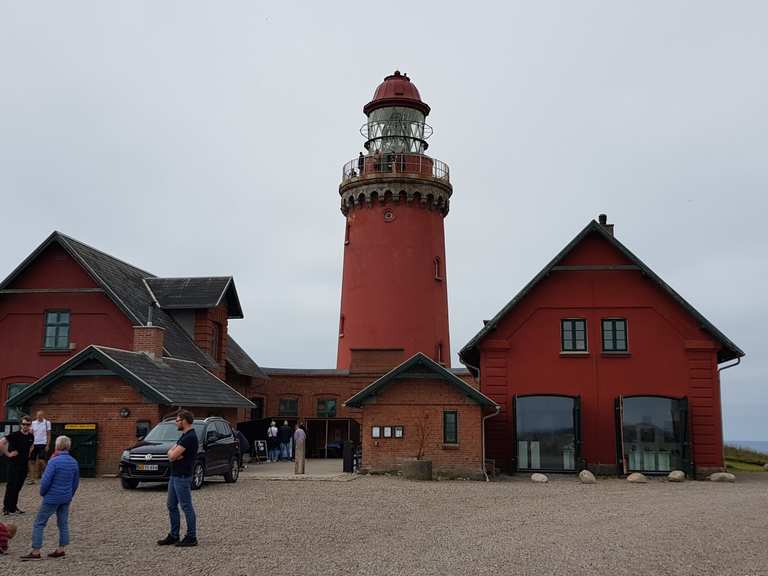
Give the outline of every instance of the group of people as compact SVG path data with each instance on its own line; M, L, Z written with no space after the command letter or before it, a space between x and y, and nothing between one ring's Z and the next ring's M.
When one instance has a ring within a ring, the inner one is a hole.
M294 460L295 455L296 434L300 429L304 439L306 437L306 431L302 423L297 423L294 431L290 426L286 419L278 429L275 421L273 420L267 430L267 458L269 462L274 462L290 460Z
M20 516L26 513L18 507L18 499L29 470L29 483L35 483L35 477L40 479L39 491L42 501L33 524L32 549L28 554L21 556L22 560L42 560L43 533L50 517L56 514L59 533L59 546L47 556L54 558L65 557L65 548L69 543L69 507L79 485L79 464L70 454L71 440L66 436L56 437L54 454L48 459L51 434L50 422L46 420L42 412L38 412L34 421L28 416L22 416L20 429L0 439L0 455L8 460L8 475L3 505L3 517ZM17 525L0 521L0 554L7 554L9 542L16 535Z
M21 556L22 560L42 560L43 531L50 517L56 514L59 533L58 547L47 555L53 559L66 556L65 548L69 543L69 507L79 486L79 464L70 454L71 439L63 435L56 438L54 452L46 463L50 442L50 424L39 411L34 422L27 416L22 417L20 429L0 439L0 455L8 459L8 476L3 512L4 516L20 516L26 513L18 508L18 497L26 479L29 462L34 462L34 469L42 472L39 489L42 501L33 524L32 547L28 554ZM170 473L166 503L169 516L170 529L168 534L156 543L161 546L191 547L197 545L197 518L191 495L192 475L199 444L198 438L193 428L194 416L189 410L179 410L174 421L182 435L168 451ZM296 459L298 473L304 474L304 454L306 435L303 425L297 424L294 432L285 420L279 429L273 420L268 429L269 461ZM10 540L14 538L18 528L16 524L0 522L0 555L7 554ZM181 539L181 516L179 509L184 513L187 533Z

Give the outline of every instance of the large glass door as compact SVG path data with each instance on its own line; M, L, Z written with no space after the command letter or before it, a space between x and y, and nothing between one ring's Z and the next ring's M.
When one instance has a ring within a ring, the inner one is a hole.
M562 396L524 396L515 398L515 409L517 452L517 469L524 471L538 470L553 471L575 471L578 445L579 407L578 398Z
M687 470L689 465L687 422L687 398L680 399L650 396L623 397L619 400L621 425L618 431L618 437L623 453L623 468L625 472L667 473L676 469Z

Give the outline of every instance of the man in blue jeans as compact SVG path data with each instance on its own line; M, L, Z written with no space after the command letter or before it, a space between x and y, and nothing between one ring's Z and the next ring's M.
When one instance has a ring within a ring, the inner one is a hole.
M69 526L68 521L69 507L79 484L79 467L77 462L69 453L71 446L71 440L66 436L59 436L55 441L56 455L50 461L46 468L40 484L40 494L43 500L33 525L32 550L29 554L22 556L20 560L40 560L44 529L50 517L56 513L59 533L59 545L55 550L47 555L52 558L60 558L65 556L65 548L69 543Z
M183 433L178 441L168 452L170 463L170 477L168 485L167 507L170 519L170 533L163 539L158 541L157 545L174 545L180 547L197 546L196 529L196 516L191 497L191 486L193 469L198 451L198 439L192 425L194 420L193 414L185 409L177 412L176 421L177 428ZM184 512L187 526L187 535L180 541L180 523L179 504Z

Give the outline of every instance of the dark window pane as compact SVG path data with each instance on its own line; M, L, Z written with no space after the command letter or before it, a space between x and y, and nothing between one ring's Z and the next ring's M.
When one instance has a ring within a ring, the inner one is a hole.
M575 470L575 448L576 432L575 413L576 399L562 396L529 396L516 398L516 433L518 460L518 468L524 470Z
M453 444L458 443L457 432L457 412L443 412L443 431L444 433L443 442L447 444Z
M322 417L331 418L336 416L336 399L327 399L325 400L318 400L317 405L317 416Z
M651 397L633 397L624 399L623 418L624 453L630 471L667 472L673 469L684 469L686 464L684 460L683 444L686 440L686 426L684 413L681 408L683 401L669 398Z
M264 398L251 398L251 402L254 404L254 408L251 409L251 420L261 420L264 416Z
M280 399L279 404L279 408L278 412L279 416L292 417L298 417L298 399Z

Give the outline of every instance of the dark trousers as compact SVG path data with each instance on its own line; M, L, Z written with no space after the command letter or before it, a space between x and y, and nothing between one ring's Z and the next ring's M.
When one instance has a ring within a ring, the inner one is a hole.
M9 512L16 512L18 502L19 494L27 476L27 465L22 467L14 465L8 465L8 475L4 500L3 505L3 510Z

